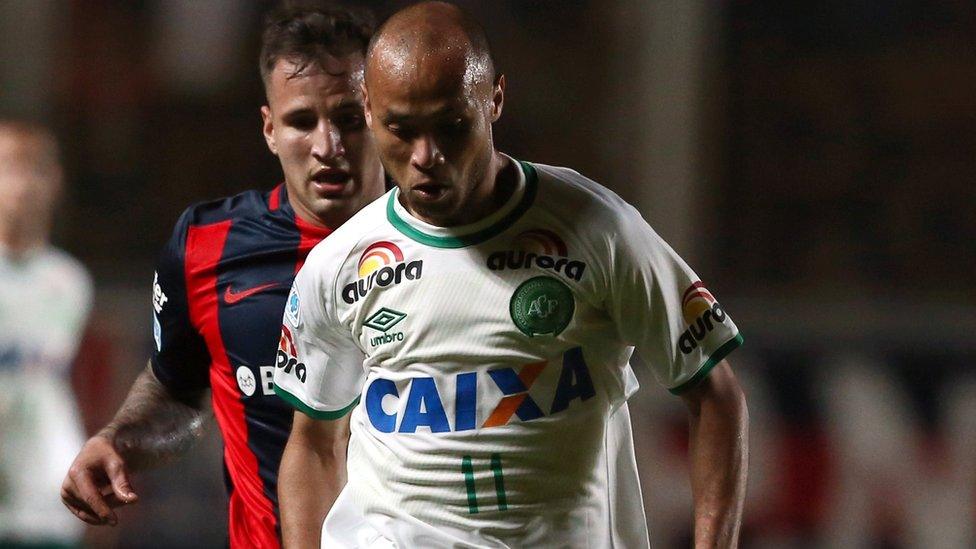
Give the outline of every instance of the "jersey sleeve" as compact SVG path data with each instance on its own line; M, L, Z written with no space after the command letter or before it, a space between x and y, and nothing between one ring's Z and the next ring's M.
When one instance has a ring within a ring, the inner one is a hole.
M187 298L185 271L185 242L191 214L189 208L180 218L169 241L165 245L158 259L153 281L152 293L153 349L151 357L151 366L154 374L161 383L175 392L205 388L209 386L209 367L211 360L203 338L191 323Z
M680 394L692 387L709 373L711 369L743 341L736 325L695 273L647 223L636 209L627 204L616 222L614 234L610 240L612 258L608 278L610 293L607 303L610 314L622 338L636 348L659 382L675 394Z
M362 354L351 335L344 330L336 317L332 300L332 277L316 268L316 263L311 256L296 277L286 304L274 375L275 392L303 413L317 419L339 419L353 409L358 402L365 378Z

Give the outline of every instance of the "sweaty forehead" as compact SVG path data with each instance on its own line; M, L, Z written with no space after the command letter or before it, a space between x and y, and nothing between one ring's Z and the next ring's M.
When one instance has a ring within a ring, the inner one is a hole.
M367 63L366 81L372 97L379 102L396 98L414 100L420 99L463 100L475 100L482 90L480 84L491 83L490 62L480 59L464 36L413 36L409 34L398 37L387 37L377 42Z

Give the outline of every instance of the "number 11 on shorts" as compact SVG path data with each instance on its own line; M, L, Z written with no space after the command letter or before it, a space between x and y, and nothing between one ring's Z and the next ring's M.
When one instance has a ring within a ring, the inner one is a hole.
M474 514L479 512L478 500L476 490L474 474L474 468L471 455L467 455L462 457L461 467L467 492L467 499L470 514ZM500 454L495 453L490 456L490 467L493 474L498 510L503 511L507 510L507 503L504 482L504 475L503 473Z

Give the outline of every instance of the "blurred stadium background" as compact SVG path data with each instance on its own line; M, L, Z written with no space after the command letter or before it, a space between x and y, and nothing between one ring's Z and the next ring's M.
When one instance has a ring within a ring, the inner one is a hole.
M505 112L496 129L496 144L516 157L572 167L610 187L640 207L653 226L699 271L740 325L748 344L730 358L749 393L752 457L743 538L744 547L976 547L976 313L976 7L966 0L872 0L787 3L769 1L471 0L460 2L484 22L509 85ZM264 100L256 63L261 15L272 2L241 0L0 0L0 116L35 119L51 125L62 141L70 187L58 215L55 242L91 268L97 287L95 315L74 376L90 432L107 422L148 355L151 343L149 296L154 257L182 209L193 202L278 183L280 170L261 139L258 108ZM142 502L122 512L120 527L88 532L91 546L158 547L219 547L224 543L225 505L216 428L188 459L137 478ZM652 541L659 547L688 547L691 503L685 463L686 426L681 402L646 379L632 409ZM408 1L359 2L383 17Z

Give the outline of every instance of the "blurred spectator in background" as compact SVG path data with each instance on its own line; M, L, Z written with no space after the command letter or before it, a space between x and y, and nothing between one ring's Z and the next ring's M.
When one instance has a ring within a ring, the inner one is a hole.
M52 133L38 125L0 120L0 388L0 477L0 547L77 544L83 528L62 506L57 496L61 478L83 441L84 433L70 384L69 371L91 307L92 283L83 265L49 243L51 223L63 183L58 147Z

